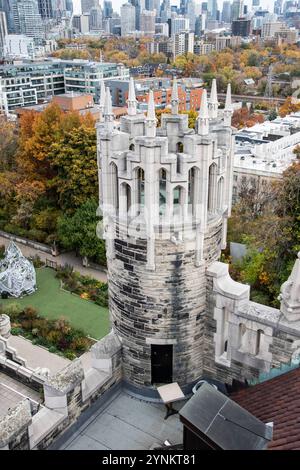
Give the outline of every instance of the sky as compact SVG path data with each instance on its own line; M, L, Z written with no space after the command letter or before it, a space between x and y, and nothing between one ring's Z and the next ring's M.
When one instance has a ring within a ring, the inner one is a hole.
M262 7L267 9L271 12L273 12L273 8L274 0L260 0L260 3ZM112 0L114 10L118 12L119 14L120 10L120 6L125 3L127 3L127 0ZM81 1L79 0L73 0L74 10L74 14L82 12L81 11ZM171 5L179 5L180 1L181 0L171 0ZM223 2L223 0L218 0L218 4L219 10L222 6ZM252 4L251 0L245 0L245 4L251 5ZM196 5L197 4L201 4L203 0L195 0ZM103 6L103 0L99 0L100 5Z

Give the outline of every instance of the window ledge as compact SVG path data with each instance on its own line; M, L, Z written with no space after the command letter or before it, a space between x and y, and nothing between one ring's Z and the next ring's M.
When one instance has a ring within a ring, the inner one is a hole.
M227 367L230 367L231 364L229 359L223 355L215 358L216 363L221 364Z

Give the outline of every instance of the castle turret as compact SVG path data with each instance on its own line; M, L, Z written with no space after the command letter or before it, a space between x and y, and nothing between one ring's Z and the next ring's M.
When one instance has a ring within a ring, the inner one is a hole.
M107 86L106 91L105 98L104 111L103 116L107 131L112 131L112 130L114 126L114 115L112 109L112 105L110 89Z
M217 94L217 88L216 79L213 79L212 81L210 97L208 106L209 108L209 117L212 119L216 119L218 116L218 106L219 106Z
M131 116L135 116L137 113L137 103L135 91L135 87L133 77L130 78L129 86L129 90L127 103L128 107L128 115Z
M179 112L179 104L178 87L176 78L174 78L172 90L171 101L171 112L173 115L177 115Z
M102 79L100 89L100 91L99 110L100 108L100 122L103 122L103 117L105 104L106 92L104 81Z
M292 322L300 320L300 252L299 252L292 271L287 281L282 285L281 289L281 293L279 297L281 301L280 310L288 320Z
M233 112L232 108L231 91L231 84L229 83L227 87L226 98L225 102L224 115L224 125L227 126L231 126L231 120Z
M98 125L99 178L102 189L100 199L105 216L110 316L112 328L122 341L122 361L125 385L136 394L157 397L156 387L157 383L178 382L187 393L203 372L203 351L205 347L203 328L206 305L206 267L219 258L224 240L224 227L230 202L227 187L233 154L233 138L226 137L226 152L219 148L218 133L232 134L231 128L225 127L222 119L214 121L214 129L210 131L206 91L203 95L197 133L188 127L188 115L177 113L178 96L175 81L172 96L173 100L172 113L162 114L161 127L157 128L153 92L150 90L147 116L141 113L122 117L120 131L112 128L106 106L106 128Z
M157 119L155 113L155 106L153 92L154 91L150 90L149 95L148 108L146 120L146 136L149 137L155 137L156 135L156 127Z
M209 117L208 110L207 95L207 91L203 90L202 96L201 98L201 102L199 114L197 119L198 121L198 134L204 136L204 135L208 135L209 131Z

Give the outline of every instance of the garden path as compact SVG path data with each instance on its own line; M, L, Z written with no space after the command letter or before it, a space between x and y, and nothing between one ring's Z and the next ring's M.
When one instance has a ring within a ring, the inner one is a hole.
M73 266L74 270L85 276L90 276L98 280L103 282L107 282L107 275L105 271L101 271L88 267L83 267L81 259L82 258L76 257L74 253L63 253L57 256L53 256L40 250L24 245L20 243L17 243L22 252L25 257L28 257L38 255L43 262L47 259L57 263L61 265L68 264ZM4 245L5 247L9 244L10 240L1 236L0 237L0 245Z

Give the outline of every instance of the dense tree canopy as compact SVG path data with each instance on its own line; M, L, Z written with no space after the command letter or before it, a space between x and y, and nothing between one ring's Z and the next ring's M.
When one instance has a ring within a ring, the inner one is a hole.
M91 232L95 228L96 212L92 217L91 212L94 208L91 202L86 208L84 204L95 199L98 193L97 161L96 156L96 134L93 118L89 115L81 116L76 112L63 113L56 104L51 104L42 113L25 112L21 118L18 142L9 122L1 127L5 137L1 142L3 149L0 160L0 228L42 242L51 243L55 241L68 248L72 239L76 236L78 240L71 246L82 254L100 259L104 262L102 245L95 243L95 249L88 251L86 244L90 244L91 234L86 240L85 245L81 247L89 228ZM62 230L58 231L58 220L62 220L63 214L70 223L70 228L76 227L76 234L64 236ZM80 224L75 224L80 214L72 221L80 207L82 216L86 215L87 219ZM10 149L15 148L14 155ZM100 251L97 256L97 250L100 246Z
M263 191L254 186L241 188L239 196L239 201L234 207L232 217L229 221L228 240L245 243L248 248L247 256L239 263L231 263L231 273L235 279L249 283L252 287L252 299L260 302L278 305L277 298L282 284L287 278L295 261L297 253L300 249L300 162L295 162L284 174L281 181L268 185Z

